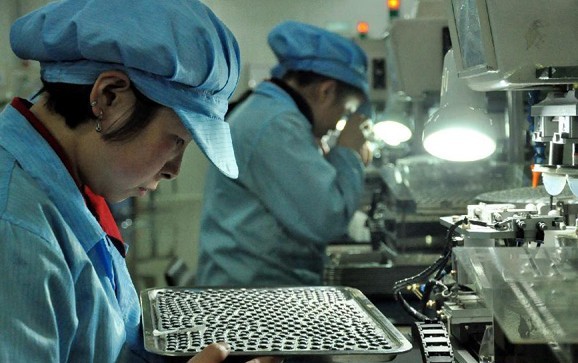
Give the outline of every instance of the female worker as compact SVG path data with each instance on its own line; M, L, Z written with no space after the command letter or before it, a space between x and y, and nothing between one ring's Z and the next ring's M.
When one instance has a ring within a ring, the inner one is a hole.
M271 71L272 79L261 82L247 98L228 116L237 160L241 168L238 179L221 177L213 167L208 172L201 219L199 268L195 282L201 286L289 286L322 284L327 244L347 234L347 227L362 198L364 179L364 165L371 158L361 126L368 118L357 113L358 106L368 99L367 55L355 42L342 36L310 24L293 21L285 21L275 26L268 35L268 42L279 63ZM335 128L339 120L352 113L334 146L325 153L321 153L318 140Z
M0 285L0 362L76 362L155 361L161 358L144 351L140 329L140 309L137 295L124 262L125 247L105 201L116 202L154 190L161 179L177 177L185 147L193 139L209 159L227 176L236 177L237 171L228 128L223 119L228 99L236 86L239 69L239 51L235 38L209 9L196 0L157 1L153 0L65 0L47 5L17 20L11 28L10 41L14 51L20 58L40 61L43 89L33 103L17 97L0 115ZM221 362L228 354L226 344L212 344L190 362Z

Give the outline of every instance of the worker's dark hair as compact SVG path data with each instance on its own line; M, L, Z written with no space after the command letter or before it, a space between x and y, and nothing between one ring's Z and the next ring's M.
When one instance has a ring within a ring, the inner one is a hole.
M90 104L90 95L93 85L80 85L64 83L55 83L42 80L43 88L39 93L43 92L47 92L47 98L46 105L48 109L61 115L65 120L67 126L73 129L79 125L96 119ZM136 98L135 104L131 114L123 126L108 133L103 133L102 137L108 141L127 141L139 134L150 122L161 105L149 99L136 89L135 87L131 86Z
M337 94L338 98L343 99L347 97L352 95L364 99L365 96L362 90L358 88L336 79L319 74L314 72L308 71L296 71L292 70L294 71L289 71L283 76L283 80L287 81L287 80L291 79L297 82L301 86L305 86L316 83L323 82L329 80L335 81L338 85L337 90Z

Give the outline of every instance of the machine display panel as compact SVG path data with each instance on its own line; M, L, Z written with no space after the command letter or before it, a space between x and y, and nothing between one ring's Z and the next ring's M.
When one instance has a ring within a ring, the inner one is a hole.
M476 4L476 0L452 0L453 13L459 42L459 50L461 54L463 68L468 69L480 66L487 66L487 60L484 52L482 38L482 32L479 13Z

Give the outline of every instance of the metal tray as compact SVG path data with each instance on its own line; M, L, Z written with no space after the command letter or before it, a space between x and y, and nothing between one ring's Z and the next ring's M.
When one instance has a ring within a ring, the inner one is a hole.
M170 356L192 356L212 342L225 341L231 346L231 355L246 356L298 356L305 361L309 359L319 362L383 362L392 360L399 354L411 349L411 344L391 323L359 290L353 288L324 286L320 287L248 288L155 288L142 291L141 295L145 348L152 353Z

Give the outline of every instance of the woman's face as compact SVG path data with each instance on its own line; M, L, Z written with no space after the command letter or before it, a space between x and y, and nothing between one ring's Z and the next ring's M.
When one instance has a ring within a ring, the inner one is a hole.
M332 101L325 107L321 108L318 112L314 127L314 133L316 137L321 137L331 130L334 130L338 121L355 111L358 107L361 101L359 97L351 95L352 96L347 96L341 99L334 97Z
M151 122L137 135L125 142L105 141L99 138L98 147L93 150L86 150L91 161L82 178L93 191L102 196L111 203L119 202L129 197L138 196L143 196L156 189L161 179L173 179L178 175L184 151L191 140L190 134L181 122L175 112L163 106L155 115ZM103 127L103 132L107 131Z
M357 109L361 102L361 98L356 95L344 95L339 92L338 85L336 81L329 80L318 83L310 87L311 92L309 98L309 103L312 109L313 115L313 132L316 137L320 138L326 134L329 130L334 130L339 120L345 117L347 114L352 113Z

